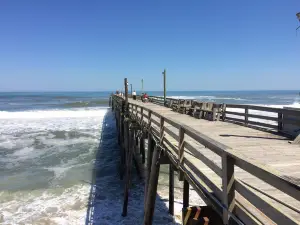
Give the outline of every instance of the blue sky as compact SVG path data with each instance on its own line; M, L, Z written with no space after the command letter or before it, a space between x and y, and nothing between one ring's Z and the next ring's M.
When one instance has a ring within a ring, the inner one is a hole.
M161 71L167 68L167 90L243 90L266 89L300 89L300 31L297 37L295 30L299 23L295 15L300 9L300 1L259 0L243 1L237 0L183 1L169 0L83 1L44 0L28 1L0 0L0 91L44 91L113 90L122 88L124 76L128 78L134 89L139 89L143 77L145 90L159 90L163 88Z

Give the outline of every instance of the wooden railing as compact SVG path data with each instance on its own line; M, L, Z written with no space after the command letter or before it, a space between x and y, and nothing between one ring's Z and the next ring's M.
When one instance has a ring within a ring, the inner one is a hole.
M300 129L300 110L278 108L261 106L252 105L234 104L226 104L225 111L220 117L223 121L233 122L248 126L256 127L270 130L278 132L286 133L292 136L297 136L298 130L296 129ZM164 98L159 96L149 96L149 100L154 103L160 105L164 105ZM165 106L170 107L174 104L178 104L179 101L186 100L184 99L166 98L166 102ZM191 100L193 104L193 102L201 102L196 100ZM215 104L217 108L222 104ZM292 128L288 127L292 124Z
M161 142L166 148L166 152L173 163L179 170L183 172L186 179L192 184L199 195L204 195L223 212L223 220L226 225L229 219L233 219L239 224L253 224L266 223L253 213L253 208L262 214L264 219L269 219L278 224L298 224L299 221L284 213L274 204L262 197L245 183L235 177L234 172L237 166L243 170L291 197L295 200L300 201L300 187L291 181L282 177L276 172L272 171L266 167L259 164L253 160L247 159L239 154L238 149L234 150L190 127L186 125L172 120L146 108L133 103L129 103L129 111L133 117L151 126L150 130ZM221 186L217 184L191 161L191 154L207 166L211 170L221 178L222 184ZM198 150L198 148L204 148L208 149L219 156L222 162L220 166ZM247 109L273 112L278 114L286 112L284 110L272 109L264 107L256 107L254 106ZM248 118L248 124L253 114L248 111L237 115L243 116ZM269 119L269 117L258 116L253 118L268 119L271 121L281 121L280 118ZM250 204L236 197L236 192L249 202ZM113 97L116 102L124 101L118 97ZM237 105L230 105L231 108L238 107ZM245 105L239 107L246 110ZM172 137L177 143L171 141Z
M279 108L266 107L262 106L248 105L226 104L226 120L234 121L246 125L251 125L270 129L281 132L285 131L285 125L289 125L300 126L300 111L296 110Z

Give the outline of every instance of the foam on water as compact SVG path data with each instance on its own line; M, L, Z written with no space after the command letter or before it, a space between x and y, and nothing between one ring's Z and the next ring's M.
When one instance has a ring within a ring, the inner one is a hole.
M91 169L94 158L94 153L98 149L100 132L108 108L91 108L68 110L55 110L12 112L0 112L0 203L0 224L84 224L85 220L90 185L82 182L83 179L89 180L91 176Z
M227 100L244 101L250 101L250 100L239 98L229 97L225 97L209 96L167 96L168 98L179 99L195 99L202 100L200 99L211 100ZM163 97L162 95L161 97Z

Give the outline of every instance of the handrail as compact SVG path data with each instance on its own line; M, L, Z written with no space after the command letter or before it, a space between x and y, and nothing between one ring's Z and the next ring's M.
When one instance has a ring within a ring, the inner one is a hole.
M286 133L292 136L297 136L297 134L292 131L286 131L284 126L300 126L300 111L291 109L287 109L271 107L254 105L234 104L225 104L224 111L220 117L224 121L233 122L241 124L246 126L250 126L269 130L277 132ZM167 102L166 107L172 107L172 104L178 104L184 100L190 100L192 104L195 103L205 103L194 99L170 98L166 97ZM164 105L164 98L160 96L149 96L149 101L160 105ZM221 104L214 103L216 108L220 107ZM242 111L240 112L232 111L232 109L238 109ZM272 115L261 115L266 113L266 112L274 114Z
M228 215L232 213L231 205L235 200L235 191L242 191L238 194L249 196L255 196L255 201L251 199L247 199L259 210L261 206L256 203L263 201L264 203L263 207L266 207L266 216L272 219L278 219L282 221L287 221L291 224L297 224L297 221L277 210L275 210L271 203L267 202L246 186L241 186L239 180L234 177L234 165L242 169L256 177L290 196L300 202L300 187L292 181L282 176L275 171L252 160L248 159L241 155L236 149L234 150L223 144L186 125L163 116L158 113L137 104L129 103L131 106L130 110L133 110L133 105L136 109L140 108L139 112L148 111L150 116L147 121L151 121L151 126L156 125L160 131L156 132L156 135L164 135L165 132L173 137L178 143L178 151L176 155L178 163L178 168L184 168L193 166L190 161L186 161L185 148L195 150L197 149L193 148L192 149L186 136L191 138L201 145L212 151L221 157L222 161L222 165L221 170L211 161L206 157L203 159L200 157L194 156L220 175L221 175L223 187L220 193L213 184L211 180L202 173L197 175L205 183L215 190L219 200L222 201L224 220L229 219ZM179 134L178 136L162 123L164 121L172 126L178 128ZM259 109L267 110L270 108L264 107L253 107L251 106L247 108L258 110ZM161 119L159 121L155 120L152 115ZM236 180L238 183L236 189L234 184ZM237 105L228 105L231 107L237 107ZM275 212L275 211L279 213L275 215L271 214ZM287 111L285 110L277 110L280 112ZM124 100L116 99L119 102ZM244 109L248 107L247 106L243 106ZM243 190L247 189L246 192Z

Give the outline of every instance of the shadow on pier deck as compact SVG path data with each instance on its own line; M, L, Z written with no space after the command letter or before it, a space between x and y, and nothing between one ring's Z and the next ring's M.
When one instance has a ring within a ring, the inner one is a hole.
M133 169L129 198L128 209L128 214L125 218L121 216L123 204L124 181L120 179L119 172L120 148L117 141L117 131L115 125L114 116L109 110L104 118L99 145L94 164L89 200L87 204L86 225L97 224L106 225L121 224L136 225L143 224L144 204L144 181L139 178ZM173 217L168 214L168 209L165 204L163 199L157 196L156 210L154 220L154 224L172 225L177 223L173 222Z

